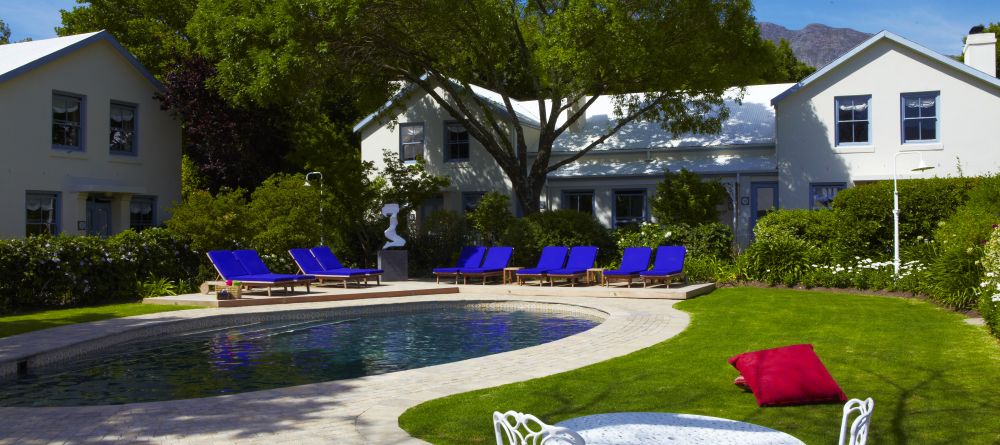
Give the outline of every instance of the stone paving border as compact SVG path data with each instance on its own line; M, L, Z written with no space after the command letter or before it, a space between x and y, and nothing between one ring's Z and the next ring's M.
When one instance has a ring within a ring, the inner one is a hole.
M433 301L450 302L496 300L565 304L595 309L608 314L606 321L592 329L561 340L519 350L435 366L358 378L208 398L110 406L42 408L0 408L0 444L71 443L165 443L174 444L227 443L276 445L285 443L394 444L424 444L398 427L399 414L418 403L454 394L555 374L613 358L656 344L681 332L689 323L688 315L671 307L676 301L577 297L484 296L459 294L299 304L276 307L254 307L171 312L67 326L0 340L0 356L38 348L81 335L97 336L151 324L223 314L250 313Z

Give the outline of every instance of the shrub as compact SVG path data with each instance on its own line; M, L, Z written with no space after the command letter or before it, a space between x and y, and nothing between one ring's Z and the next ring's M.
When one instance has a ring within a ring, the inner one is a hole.
M599 248L599 263L604 264L614 253L614 243L608 230L600 224L598 220L591 215L572 210L554 210L536 213L514 221L505 232L502 243L514 247L515 251L514 264L525 265L535 265L542 248L550 245L570 247L592 245Z
M444 210L433 213L421 223L410 241L409 258L409 266L412 274L416 276L425 276L430 275L431 270L436 267L442 267L454 264L462 247L471 244L470 235L466 224L466 220L460 213Z
M766 282L773 285L778 284L792 285L797 283L810 265L815 263L811 254L815 252L810 245L805 241L788 234L779 232L765 238L756 239L741 255L738 262L741 276L746 279Z
M992 233L985 247L982 263L984 268L984 280L980 285L982 293L978 306L979 311L990 331L1000 339L1000 230L994 224Z
M138 233L127 231L108 239L84 236L34 236L22 239L0 241L0 273L4 278L0 283L0 312L6 313L35 308L80 306L137 300L140 296L139 284L146 281L167 280L177 283L178 290L187 291L192 287L191 277L198 272L199 254L190 249L188 240L166 230L153 228Z
M717 221L717 206L725 201L727 193L724 187L717 181L704 181L696 174L682 169L677 173L666 171L664 180L657 185L657 193L651 201L652 215L659 223L667 225L681 224L696 225Z
M499 242L516 217L510 212L509 198L505 195L495 192L489 192L482 197L474 210L468 213L467 218L471 227L476 230L486 245L493 245Z
M243 248L249 245L249 230L245 191L241 189L233 190L222 189L215 195L203 190L192 191L183 202L176 205L171 209L171 218L164 223L170 230L190 239L194 250L205 252L210 250Z
M667 225L662 225L647 223L637 226L627 226L616 230L615 235L619 260L626 247L644 246L654 248L662 245L681 245L687 247L688 257L704 257L729 260L732 256L733 233L729 227L720 223L714 222L691 227L685 224Z
M833 202L833 208L841 224L852 232L855 237L851 242L856 255L864 257L880 257L891 255L893 246L893 181L881 181L847 189L839 192ZM979 180L975 178L930 178L899 181L900 211L900 238L907 240L931 237L939 222L951 216L968 198L968 192Z

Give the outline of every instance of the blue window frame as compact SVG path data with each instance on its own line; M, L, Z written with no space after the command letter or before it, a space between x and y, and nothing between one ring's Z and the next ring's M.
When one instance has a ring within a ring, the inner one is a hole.
M615 227L620 227L626 225L642 223L646 221L646 190L642 189L637 189L633 190L618 190L614 191L614 199L613 218Z
M571 191L563 191L562 208L565 209L574 210L583 213L593 215L594 194L593 190L575 190Z
M52 149L84 151L84 118L85 102L84 97L67 93L54 92L52 96Z
M109 149L111 154L136 155L137 129L137 107L132 104L117 102L112 102L110 106L109 139Z
M810 209L831 209L833 200L840 191L846 188L846 183L841 182L837 183L810 183Z
M444 124L444 134L445 148L444 152L445 160L451 162L461 162L468 161L470 156L469 151L470 143L468 131L459 123L455 121L451 121Z
M424 123L406 123L400 125L400 159L405 162L415 161L419 157L423 157L425 148Z
M130 227L138 232L156 225L156 196L132 196L129 207L130 219Z
M26 235L57 235L59 231L59 194L55 192L40 192L28 191L25 196L26 224Z
M860 96L844 96L835 98L836 127L836 146L855 145L867 145L871 143L871 115L870 111L871 101L871 95L864 95Z
M922 93L907 93L901 94L901 130L903 143L926 143L939 141L939 110L940 92L924 92Z

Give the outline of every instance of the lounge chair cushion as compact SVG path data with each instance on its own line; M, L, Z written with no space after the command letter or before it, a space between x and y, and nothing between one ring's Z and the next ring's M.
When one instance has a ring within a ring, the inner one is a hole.
M454 267L447 267L435 268L432 272L436 274L458 274L462 268L476 268L480 266L487 251L487 247L477 246L466 246L460 251L459 256Z
M679 274L683 271L684 261L686 254L686 248L682 246L658 246L655 260L652 270L641 272L640 276L657 277Z
M318 246L311 249L310 250L324 270L331 270L344 269L345 267L341 264L336 256L328 246Z
M603 275L610 276L632 276L648 269L652 250L648 247L629 247L624 250L621 264L619 268L605 271Z
M452 274L457 273L463 268L457 267L446 267L444 268L437 268L433 269L433 273L440 274Z
M745 379L760 406L777 406L828 403L843 403L848 399L815 353L812 345L808 344L795 345L740 354L730 358L729 363L737 369Z
M215 250L207 252L209 258L223 279L230 280L237 277L251 274L246 269L233 254L232 251L224 250Z
M476 274L489 273L501 271L508 266L513 253L513 248L504 246L490 247L486 253L485 257L480 267L470 268L459 268L459 273L466 274Z
M234 250L233 254L249 273L249 274L258 275L270 274L270 271L255 250L245 249L247 250Z
M316 278L312 275L300 275L278 274L268 273L266 274L254 274L237 277L233 279L234 281L257 282L275 283L306 280L313 280Z
M289 250L289 252L293 259L303 272L309 274L321 274L324 270L320 264L315 258L310 250L305 248L294 248Z
M596 260L597 252L597 247L591 246L575 246L571 250L565 267L549 271L548 275L575 275L584 274L588 269L593 268Z
M542 275L551 270L562 268L566 260L567 253L569 249L562 246L546 246L543 249L536 267L517 270L516 275Z

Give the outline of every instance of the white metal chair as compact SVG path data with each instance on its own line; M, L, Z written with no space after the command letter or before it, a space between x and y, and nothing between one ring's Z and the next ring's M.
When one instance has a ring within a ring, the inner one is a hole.
M867 437L874 403L872 398L868 398L863 401L858 399L851 399L843 406L843 412L842 421L838 445L865 445L867 441ZM848 434L848 419L856 412L857 416L850 425L849 437Z
M584 439L573 430L563 427L548 425L531 414L508 411L504 413L493 412L493 420L497 445L585 445Z

